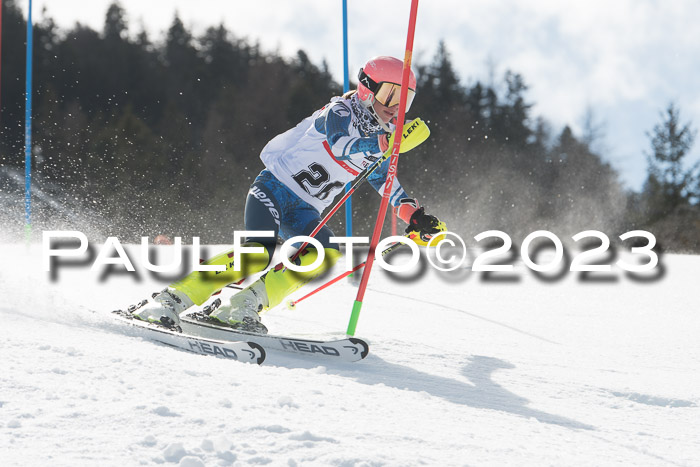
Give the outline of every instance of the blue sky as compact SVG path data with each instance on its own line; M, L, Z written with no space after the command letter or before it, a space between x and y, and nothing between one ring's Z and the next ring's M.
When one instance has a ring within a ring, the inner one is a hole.
M691 121L694 128L700 127L700 35L696 22L700 15L700 2L689 0L666 1L640 0L591 0L584 2L545 0L522 1L422 0L419 5L414 61L428 62L435 52L439 40L444 40L464 85L479 80L489 82L493 74L499 79L508 68L523 75L530 88L526 97L535 104L531 115L545 117L558 133L566 123L581 135L587 109L594 108L593 121L605 129L601 142L607 160L618 170L627 187L639 190L646 175L649 140L646 135L660 119L660 113L672 100L680 106L682 123ZM291 56L299 49L305 50L316 64L325 59L337 80L342 83L342 0L197 0L122 0L133 34L145 27L153 40L161 39L177 11L184 23L196 33L223 22L235 35L259 42L264 49ZM403 57L410 0L349 0L349 65L353 75L368 57L382 54ZM44 10L64 29L78 22L101 30L110 0L34 0L33 15L40 22ZM692 149L688 162L700 161L700 139ZM27 0L20 0L26 12Z

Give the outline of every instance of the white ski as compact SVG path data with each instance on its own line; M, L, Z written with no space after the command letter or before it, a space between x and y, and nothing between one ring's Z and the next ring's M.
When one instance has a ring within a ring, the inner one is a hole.
M266 356L264 348L259 344L255 342L238 339L217 340L168 329L161 326L134 319L129 312L115 311L113 315L119 321L132 326L137 336L170 346L203 355L210 355L250 363L262 364Z
M303 355L328 357L334 359L352 362L363 359L368 355L369 345L361 339L354 337L336 340L310 340L284 336L254 333L233 329L224 325L218 324L205 314L197 312L181 316L180 326L185 333L211 339L226 341L233 340L240 340L258 344L269 350L276 350Z

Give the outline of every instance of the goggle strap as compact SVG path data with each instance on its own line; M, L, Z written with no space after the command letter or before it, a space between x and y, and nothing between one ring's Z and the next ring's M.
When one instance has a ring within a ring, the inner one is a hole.
M359 82L369 89L373 93L377 93L379 86L379 84L370 78L364 71L364 69L360 69L358 76Z

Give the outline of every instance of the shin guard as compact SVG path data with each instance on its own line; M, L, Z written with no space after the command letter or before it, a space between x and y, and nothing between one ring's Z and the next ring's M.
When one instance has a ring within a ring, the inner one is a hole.
M269 304L266 308L271 308L279 304L290 294L333 266L341 255L340 251L330 248L324 248L325 258L322 264L311 271L305 272L296 272L281 265L271 270L264 276L264 280ZM297 260L297 264L302 266L309 265L315 262L318 256L317 250L313 248L306 248Z
M231 250L220 254L203 263L207 265L225 266L225 271L194 271L184 278L174 283L170 287L184 293L197 305L203 304L213 294L228 285L239 281L266 268L270 260L267 250L260 253L250 253L242 254L240 271L235 271L234 262L234 252ZM264 247L259 243L250 242L242 245L248 247Z

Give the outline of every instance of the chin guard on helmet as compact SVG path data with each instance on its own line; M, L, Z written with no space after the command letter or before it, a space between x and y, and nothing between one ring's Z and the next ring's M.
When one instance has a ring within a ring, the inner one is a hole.
M360 99L359 101L362 106L367 110L381 127L381 128L387 132L391 132L394 130L389 126L389 122L385 122L378 114L375 110L373 106L373 101L370 97L369 99L365 100Z

